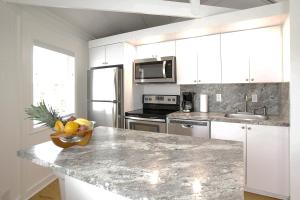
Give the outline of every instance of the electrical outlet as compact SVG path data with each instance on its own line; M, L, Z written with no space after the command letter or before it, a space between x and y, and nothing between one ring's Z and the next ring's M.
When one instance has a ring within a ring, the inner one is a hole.
M252 94L252 102L256 103L257 102L258 102L257 94Z
M216 94L216 100L217 102L221 102L222 100L222 95L220 94Z

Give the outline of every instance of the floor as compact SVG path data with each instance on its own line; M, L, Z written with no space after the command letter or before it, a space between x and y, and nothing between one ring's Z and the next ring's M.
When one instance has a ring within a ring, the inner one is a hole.
M56 180L50 184L45 188L37 194L30 199L31 200L60 200L60 196L59 185L58 180ZM243 200L278 200L273 198L258 195L250 193L245 192L245 199Z

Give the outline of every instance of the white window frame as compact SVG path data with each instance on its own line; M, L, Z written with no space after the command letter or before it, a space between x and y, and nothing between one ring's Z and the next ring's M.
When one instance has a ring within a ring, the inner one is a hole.
M32 54L31 59L32 57L31 68L31 92L32 90L31 97L31 103L29 104L33 104L33 97L34 93L33 86L33 68L34 60L33 56L34 56L33 52L34 50L34 46L35 46L47 49L48 50L53 51L64 54L70 56L74 57L74 100L74 113L67 114L67 115L61 117L66 117L70 116L75 115L77 106L76 101L77 101L76 96L77 81L76 80L76 58L75 53L72 52L65 49L64 49L38 41L34 41L32 44ZM48 128L43 126L35 127L33 121L30 124L31 133L34 134L47 130Z

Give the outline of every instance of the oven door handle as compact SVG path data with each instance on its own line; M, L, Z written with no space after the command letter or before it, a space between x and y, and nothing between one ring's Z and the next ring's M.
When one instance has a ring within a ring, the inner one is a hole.
M157 122L161 122L165 123L165 120L163 119L157 119L147 118L133 117L127 116L124 118L129 119L135 120L146 121Z

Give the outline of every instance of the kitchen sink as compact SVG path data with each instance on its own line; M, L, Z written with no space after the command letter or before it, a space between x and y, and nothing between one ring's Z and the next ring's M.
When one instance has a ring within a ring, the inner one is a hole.
M267 120L268 118L268 116L262 115L255 115L251 113L228 113L223 117L235 119L250 120Z

